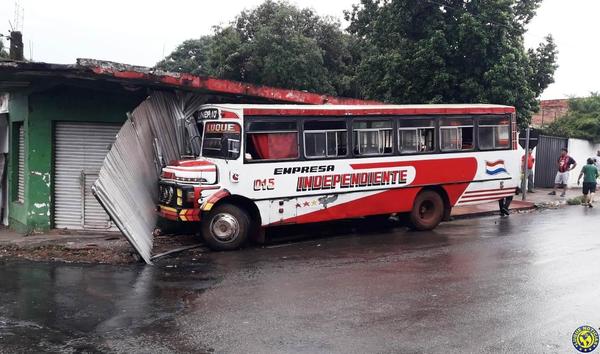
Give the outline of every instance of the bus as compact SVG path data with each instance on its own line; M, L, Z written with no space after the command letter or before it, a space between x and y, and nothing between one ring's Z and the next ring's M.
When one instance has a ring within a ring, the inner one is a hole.
M313 223L341 219L407 213L413 229L430 230L449 218L452 207L509 199L516 193L520 174L514 107L488 104L442 105L366 105L362 106L221 104L205 105L195 114L197 135L191 139L199 145L198 157L170 162L161 172L157 211L162 218L179 222L197 222L206 245L215 250L229 250L238 248L250 239L263 240L265 228L278 225Z

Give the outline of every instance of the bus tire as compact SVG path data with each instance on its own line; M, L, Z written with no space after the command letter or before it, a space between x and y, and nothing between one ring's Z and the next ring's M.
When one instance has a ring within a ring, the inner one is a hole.
M250 220L246 211L233 204L223 204L217 206L208 213L206 217L202 220L202 236L207 245L213 250L219 251L236 249L242 246L247 241L250 228Z
M444 202L441 196L437 192L430 190L424 190L418 194L413 205L413 209L410 213L410 221L413 229L421 231L434 229L442 220L444 215Z

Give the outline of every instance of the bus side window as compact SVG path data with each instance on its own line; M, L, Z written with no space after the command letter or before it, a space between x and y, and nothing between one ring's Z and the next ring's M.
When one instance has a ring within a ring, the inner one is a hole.
M451 151L470 150L474 149L474 127L472 118L446 118L440 120L440 146L442 151Z
M306 121L304 124L304 153L307 158L339 157L347 155L347 130L345 121Z
M503 117L484 117L479 119L478 136L479 148L483 150L504 149L508 149L510 146L510 118L505 116Z
M284 122L270 121L268 122L251 122L248 127L248 131L246 135L246 149L245 156L251 155L252 161L263 160L283 160L296 159L299 157L298 148L298 135L297 122Z
M392 122L388 120L382 121L376 121L367 120L363 121L353 121L353 150L355 155L378 155L391 154L393 151L393 135Z
M430 152L435 150L435 122L431 119L400 119L398 123L400 127L398 130L398 144L400 153L417 153Z

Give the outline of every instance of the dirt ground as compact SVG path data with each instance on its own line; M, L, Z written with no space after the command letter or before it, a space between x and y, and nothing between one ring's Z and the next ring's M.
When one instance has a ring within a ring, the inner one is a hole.
M3 227L0 231L0 259L23 259L35 261L52 261L82 263L121 264L133 264L141 261L136 252L120 233L83 233L67 232L63 230L54 230L48 233L28 235L19 234ZM177 248L200 244L200 238L195 235L161 235L154 238L153 254L159 254ZM193 252L199 252L198 248Z

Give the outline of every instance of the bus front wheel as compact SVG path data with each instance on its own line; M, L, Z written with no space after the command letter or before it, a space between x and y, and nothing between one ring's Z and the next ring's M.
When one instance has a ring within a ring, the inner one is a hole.
M202 222L202 235L204 240L209 247L214 250L231 250L236 249L243 245L247 240L250 226L250 220L248 214L242 209L235 205L229 204L218 205L212 210L211 210Z
M430 190L424 190L417 195L410 216L410 220L413 228L420 231L433 229L442 221L444 214L444 203L441 196L437 192Z

